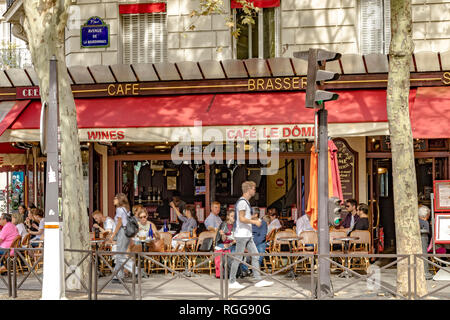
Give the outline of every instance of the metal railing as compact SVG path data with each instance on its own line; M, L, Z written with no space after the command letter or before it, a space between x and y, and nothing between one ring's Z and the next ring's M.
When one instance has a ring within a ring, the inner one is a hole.
M266 258L265 268L260 268L261 279L273 281L275 289L254 291L241 295L253 287L248 285L241 289L230 290L228 278L229 273L228 266L230 261L237 260L236 256L250 257L257 254L220 252L118 252L91 250L77 250L65 249L66 252L80 252L80 259L76 265L71 265L65 260L66 271L65 278L66 282L72 275L76 277L80 284L80 290L65 290L71 293L85 294L89 300L96 300L101 296L125 297L129 299L138 300L145 298L190 298L226 300L233 299L339 299L345 290L353 286L355 292L361 294L350 298L355 299L365 299L364 287L357 287L362 283L369 284L374 282L374 273L380 274L402 262L407 264L408 272L408 291L402 294L398 292L395 275L382 280L378 279L376 284L381 291L388 294L384 298L413 299L436 299L436 293L440 294L439 299L450 299L449 282L423 296L418 295L416 270L419 260L426 260L429 265L439 270L449 265L450 255L348 254L337 254L321 255L309 253L261 253L256 255ZM10 297L17 298L18 291L35 291L42 290L42 274L38 268L43 261L43 248L14 248L14 255L10 256L8 250L1 258L7 265L7 276L0 276L0 290L7 290ZM348 272L351 278L339 280L332 276L333 293L322 295L315 290L319 279L316 262L320 259L326 259L335 271ZM368 269L365 274L359 273L343 261L347 259L384 259L393 260L382 267L377 267L373 270ZM211 269L215 272L214 260L221 255L220 279L200 275L200 271ZM108 286L119 271L125 269L133 271L127 280L119 279L119 285ZM89 267L85 283L77 274L76 269L84 263ZM118 267L113 262L115 256L120 254L126 257ZM288 281L280 275L290 272L294 278ZM255 269L245 259L239 262L247 266L250 271ZM188 295L173 288L185 288L189 288ZM178 281L183 281L180 287L168 285ZM32 260L28 257L41 253ZM150 273L159 270L165 274ZM152 281L142 280L152 276ZM111 273L108 275L100 274L106 271ZM32 278L39 280L31 283Z

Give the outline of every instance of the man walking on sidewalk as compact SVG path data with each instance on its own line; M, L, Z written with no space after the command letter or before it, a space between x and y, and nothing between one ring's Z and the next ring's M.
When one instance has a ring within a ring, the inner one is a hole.
M249 253L258 254L258 251L253 240L252 233L252 225L261 226L261 221L257 216L252 214L252 209L249 202L251 198L255 195L256 189L256 184L252 181L245 181L242 185L243 196L236 202L236 228L234 233L234 237L236 241L236 253L243 253L246 248ZM253 275L256 280L260 280L255 285L255 287L262 287L271 286L273 282L261 280L259 269L259 256L251 256L251 263L253 267ZM232 263L230 273L230 281L229 288L234 288L239 289L244 287L236 281L236 275L239 264L242 260L243 256L236 256Z

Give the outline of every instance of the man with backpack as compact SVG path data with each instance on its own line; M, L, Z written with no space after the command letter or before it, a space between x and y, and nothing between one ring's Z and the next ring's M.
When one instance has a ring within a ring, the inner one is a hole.
M234 233L234 237L236 241L236 253L243 253L246 248L248 252L254 254L258 254L258 251L253 240L252 229L252 225L261 226L261 220L255 215L253 215L253 211L250 205L249 200L256 194L256 183L252 181L245 181L242 185L243 196L236 202L235 208L236 214L236 228ZM253 277L258 281L255 285L255 287L264 287L272 285L273 282L261 280L259 269L259 256L256 255L251 257L251 263L253 267ZM236 273L243 256L236 256L232 263L230 273L230 281L229 288L233 288L240 289L245 287L236 281Z

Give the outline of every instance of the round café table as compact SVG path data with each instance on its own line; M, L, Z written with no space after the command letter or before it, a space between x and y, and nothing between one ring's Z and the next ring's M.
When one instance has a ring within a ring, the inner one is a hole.
M199 239L197 237L194 237L190 238L182 238L172 239L178 242L182 242L184 243L183 248L183 252L186 253L186 250L187 242ZM184 255L185 263L185 270L183 273L185 276L190 277L194 274L190 271L188 271L188 265L189 259L188 259L186 254Z
M354 237L348 236L346 237L341 237L333 238L333 240L342 241L344 242L344 248L343 246L344 252L344 254L348 254L349 245L350 241L353 241L361 239L358 237ZM351 277L351 274L347 271L349 270L345 270L340 274L339 273L338 277L343 277L347 278ZM345 258L346 266L343 266L349 268L349 258L347 257Z

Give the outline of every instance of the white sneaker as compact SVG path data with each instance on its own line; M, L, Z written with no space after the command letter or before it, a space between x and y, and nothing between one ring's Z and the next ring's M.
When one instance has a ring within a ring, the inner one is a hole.
M229 283L229 288L236 289L241 289L245 287L246 286L244 286L240 284L236 281L232 283Z
M264 280L262 280L258 282L253 286L258 287L265 287L273 285L273 282Z

